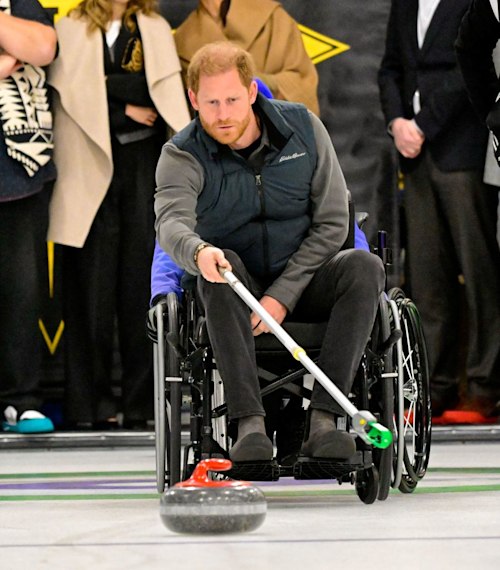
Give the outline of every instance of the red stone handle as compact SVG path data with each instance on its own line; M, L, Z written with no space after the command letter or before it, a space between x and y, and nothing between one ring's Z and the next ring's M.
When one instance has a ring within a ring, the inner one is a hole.
M250 484L243 481L229 480L216 481L209 479L208 474L209 471L226 471L232 468L232 463L229 459L215 458L201 460L196 466L190 478L182 482L175 485L175 487L187 488L190 487L226 487L245 486Z

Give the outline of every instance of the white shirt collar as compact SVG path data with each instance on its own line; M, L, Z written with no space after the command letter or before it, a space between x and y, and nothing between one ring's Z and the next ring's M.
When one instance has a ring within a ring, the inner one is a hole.
M421 48L424 42L427 31L431 21L436 9L440 2L440 0L419 0L418 14L417 21L417 35L418 47Z

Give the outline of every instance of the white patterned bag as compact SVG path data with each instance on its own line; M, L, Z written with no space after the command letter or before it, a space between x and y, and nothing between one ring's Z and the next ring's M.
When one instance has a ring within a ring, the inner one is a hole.
M45 71L41 68L29 64L25 64L10 76L0 80L0 121L4 136L8 155L13 159L21 163L28 175L32 177L51 159L53 147L52 118L49 105ZM10 15L11 11L10 0L0 0L0 9Z

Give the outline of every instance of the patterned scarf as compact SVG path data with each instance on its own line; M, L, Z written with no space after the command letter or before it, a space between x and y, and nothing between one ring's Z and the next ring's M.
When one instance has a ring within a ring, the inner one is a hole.
M7 154L22 165L30 177L34 177L38 170L50 161L53 147L52 116L49 107L47 89L45 85L46 75L43 69L29 64L25 64L6 79L0 80L0 120L7 148ZM10 0L0 0L0 10L11 14Z

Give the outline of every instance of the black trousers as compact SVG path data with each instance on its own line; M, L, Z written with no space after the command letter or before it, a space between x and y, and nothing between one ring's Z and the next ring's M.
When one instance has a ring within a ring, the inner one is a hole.
M375 320L379 297L384 287L385 275L383 265L378 257L365 251L350 249L341 252L324 263L318 270L303 294L293 313L288 318L293 321L322 322L328 320L328 326L321 350L319 365L344 394L348 394ZM230 419L256 415L265 415L258 380L254 338L250 326L250 310L228 285L210 283L199 276L198 289L206 314L208 331L218 368L223 380ZM246 287L259 299L266 289L266 283L260 283L249 274L238 256L233 251L224 251L235 273ZM343 412L320 384L315 382L310 407L337 413Z
M408 263L411 294L421 314L428 347L432 393L440 398L457 393L459 377L459 325L461 314L459 275L464 275L467 310L466 318L468 337L468 346L466 368L471 395L500 395L500 256L496 233L498 190L482 183L482 172L471 171L443 172L437 168L427 151L416 169L405 176L405 204L408 233Z
M153 199L155 187L155 172L161 141L156 137L125 145L113 144L114 178L93 223L90 233L82 249L65 247L63 251L64 311L66 324L65 341L66 390L65 395L65 420L69 422L101 422L122 410L125 420L138 421L153 419L153 389L152 350L145 331L145 316L149 305L151 264L154 247L154 218ZM121 404L116 402L112 392L112 370L118 366L113 360L113 342L117 324L121 365Z
M53 183L49 183L41 192L20 200L0 203L0 413L8 405L13 405L21 413L26 410L39 408L41 403L39 390L42 376L42 360L43 340L39 330L38 321L41 315L42 292L46 289L47 271L47 260L46 237L48 222L48 205Z

